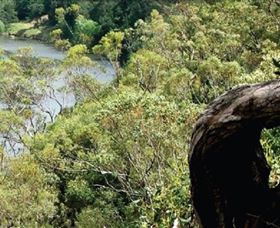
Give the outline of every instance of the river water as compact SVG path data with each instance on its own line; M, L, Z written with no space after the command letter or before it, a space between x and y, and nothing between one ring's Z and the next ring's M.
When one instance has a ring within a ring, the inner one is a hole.
M33 50L36 56L41 57L45 57L50 58L56 60L63 60L66 55L66 53L58 50L56 49L52 46L48 44L46 44L36 40L29 40L13 39L8 37L2 36L0 36L0 48L3 49L8 52L14 53L20 48L27 47L31 47ZM91 72L93 77L95 77L99 82L106 83L111 82L115 76L114 70L111 64L105 59L100 59L98 60L94 60L101 66L96 68L92 68Z
M58 60L62 61L66 56L66 52L59 51L50 45L34 40L27 40L13 39L8 37L0 36L0 48L10 53L15 53L19 49L25 47L30 47L33 49L35 56L42 57L46 57L54 60ZM70 92L65 93L60 91L59 88L63 87L66 83L62 74L59 80L54 82L53 87L58 89L54 93L55 99L47 98L43 99L40 103L40 106L44 108L41 114L45 116L45 122L50 122L53 118L57 116L60 111L62 105L63 108L71 107L75 105L76 101L74 94ZM103 59L99 59L97 60L92 57L96 63L97 63L98 67L90 67L88 73L94 78L98 81L104 84L111 82L115 78L115 73L111 64L107 60ZM0 142L5 145L6 148L10 148L12 146L7 144L7 142L3 142L3 139L0 135ZM16 144L13 149L20 151L22 148L22 144ZM0 101L0 109L6 108ZM38 112L38 107L34 107L34 111ZM52 114L52 118L48 115L46 113ZM27 123L27 125L32 125L34 124Z

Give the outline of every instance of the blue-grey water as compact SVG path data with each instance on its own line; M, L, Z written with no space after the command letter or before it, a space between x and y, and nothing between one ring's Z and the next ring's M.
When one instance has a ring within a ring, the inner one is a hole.
M75 106L76 100L74 94L70 92L62 92L58 89L66 85L66 81L62 73L61 76L58 80L53 83L53 88L56 88L52 95L56 98L55 99L47 97L40 102L40 108L34 106L34 111L39 112L41 108L42 115L45 117L45 122L49 122L52 120L49 115L50 114L54 117L56 117L60 111L60 107L59 102L63 108ZM62 61L66 57L66 53L62 51L56 49L50 45L39 41L33 40L27 40L13 39L8 37L0 36L0 48L10 53L15 53L19 48L29 47L33 49L35 56L40 57L46 57L54 60L58 60ZM102 83L108 83L112 81L115 77L115 73L113 68L111 64L105 59L99 59L94 62L97 62L96 67L90 67L87 72L94 78L98 81ZM19 151L22 146L20 144L14 147ZM5 105L0 102L0 109L5 108ZM28 124L30 128L35 127ZM5 143L8 148L10 146ZM4 142L0 138L0 141Z
M50 45L41 42L36 40L31 40L13 39L9 37L4 36L0 36L0 48L12 53L14 53L20 48L26 47L30 47L33 49L37 56L42 57L47 57L53 59L61 60L65 57L65 53L56 49Z
M65 58L66 54L65 52L57 50L52 46L48 44L35 40L28 40L14 39L4 36L0 36L0 48L4 50L9 52L14 53L19 49L25 47L31 47L33 50L36 56L41 57L45 57L50 58L56 60L62 60ZM92 68L92 76L96 78L99 82L106 83L112 81L115 76L114 70L111 64L105 59L99 58L101 59L95 60L100 66L98 67Z

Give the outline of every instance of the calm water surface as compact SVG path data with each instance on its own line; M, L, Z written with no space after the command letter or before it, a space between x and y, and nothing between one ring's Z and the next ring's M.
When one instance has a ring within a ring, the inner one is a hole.
M33 50L36 56L41 57L45 57L50 58L56 60L63 60L63 59L66 55L66 53L58 50L51 46L51 45L35 40L27 40L13 39L8 37L2 36L0 36L0 48L12 53L14 53L20 48L27 47L31 47ZM114 70L113 69L110 63L104 59L102 61L102 59L97 61L97 62L100 66L101 67L92 68L91 73L97 80L103 83L107 83L112 81L115 76Z
M33 40L27 40L13 39L8 37L0 36L0 48L6 51L11 53L15 53L19 48L28 47L32 48L36 56L41 57L45 57L56 60L62 60L66 57L66 53L58 50L48 44L43 43L39 41ZM115 77L115 73L112 66L109 62L104 59L95 60L97 63L97 67L93 67L88 71L90 75L97 80L102 83L108 83L112 81ZM59 102L64 108L71 107L77 102L73 93L69 93L60 92L59 89L53 93L54 95ZM54 99L46 98L42 100L40 105L44 108L44 110L50 113L55 117L60 112L60 107ZM66 83L64 79L62 74L61 78L53 83L54 88L59 88L63 87ZM47 122L51 121L51 118L49 116L42 112L43 116L44 114ZM0 103L0 109L6 106ZM18 145L18 150L23 146ZM38 111L38 109L34 106L34 110Z

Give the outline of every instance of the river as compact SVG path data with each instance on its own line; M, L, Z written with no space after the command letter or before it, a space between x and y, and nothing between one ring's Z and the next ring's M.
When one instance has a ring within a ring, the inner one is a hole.
M10 53L15 53L19 49L25 47L30 47L33 49L35 56L40 57L46 57L55 60L61 61L66 57L66 53L58 50L48 44L35 40L27 40L13 39L8 37L0 36L0 48ZM75 105L76 101L75 97L73 93L69 93L61 92L59 88L63 87L66 83L63 78L63 73L59 80L58 80L53 83L53 87L57 89L54 93L55 99L48 98L42 99L39 105L44 108L41 114L45 117L45 122L50 122L57 116L60 111L62 105L63 108L71 107ZM88 71L90 75L98 81L104 84L111 82L115 78L115 73L111 64L107 60L103 59L99 59L97 60L92 57L99 67L93 67ZM0 135L0 141L7 148L12 147L6 143ZM22 148L22 144L18 144L12 149L21 150ZM0 101L0 109L6 107ZM38 107L34 107L33 110L39 113ZM25 123L30 127L33 123L30 126L30 123Z
M20 48L27 47L31 47L33 50L36 56L41 57L45 57L56 60L63 60L66 55L66 53L62 51L60 51L56 49L52 46L48 44L35 40L30 40L14 39L4 36L0 36L0 48L8 52L14 53ZM93 68L91 72L94 78L95 77L99 82L106 83L111 82L115 76L115 74L112 66L107 60L103 59L98 59L100 60L94 60L102 67L98 68Z

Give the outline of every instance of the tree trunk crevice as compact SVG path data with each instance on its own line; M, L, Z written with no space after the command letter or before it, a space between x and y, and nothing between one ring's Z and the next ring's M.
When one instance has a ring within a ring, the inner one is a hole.
M260 139L261 131L265 128L272 128L280 125L280 79L260 84L242 86L226 93L214 100L200 117L195 126L192 137L189 158L192 197L194 208L199 219L201 227L208 228L261 227L280 227L280 195L279 186L274 189L269 188L269 178L270 168L265 158L263 149L260 143Z

